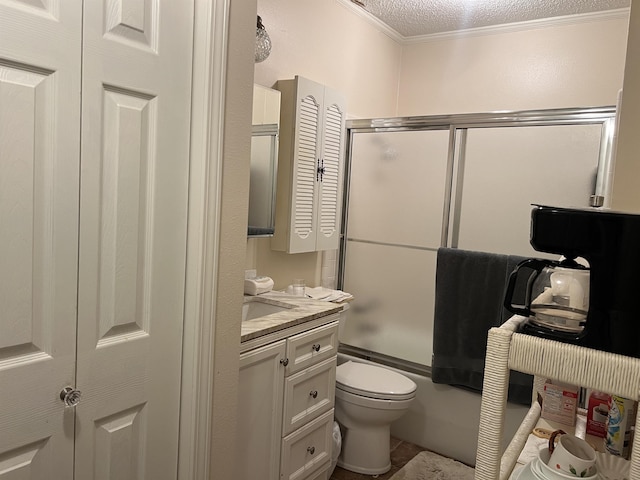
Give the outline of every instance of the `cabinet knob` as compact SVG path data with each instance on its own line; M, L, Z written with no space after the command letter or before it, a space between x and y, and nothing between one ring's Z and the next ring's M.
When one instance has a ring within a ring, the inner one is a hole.
M316 351L314 352L319 352L320 348L320 344L315 344L312 346L312 350Z
M310 392L310 396L315 399L316 397L317 399L318 394L317 390L313 390Z
M312 456L315 452L315 447L311 446L307 448L307 450Z
M60 399L62 400L66 407L75 407L80 402L81 398L81 392L67 385L60 393Z
M286 367L288 365L289 361L289 359L287 358L283 358L285 359L281 359L280 362L282 365Z

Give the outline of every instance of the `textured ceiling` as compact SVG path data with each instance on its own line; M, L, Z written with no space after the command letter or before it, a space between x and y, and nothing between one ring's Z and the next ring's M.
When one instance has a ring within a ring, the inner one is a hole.
M409 37L521 22L570 15L583 14L629 7L631 0L356 0L352 2L364 4L364 9L404 37Z

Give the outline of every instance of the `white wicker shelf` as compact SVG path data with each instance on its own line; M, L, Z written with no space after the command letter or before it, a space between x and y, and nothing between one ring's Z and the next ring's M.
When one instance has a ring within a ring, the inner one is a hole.
M526 317L514 316L500 327L489 330L485 368L475 475L476 480L504 480L508 479L520 453L540 415L540 405L532 398L532 406L504 453L501 448L503 435L509 376L509 369L534 375L534 398L546 378L623 396L630 399L639 400L640 390L640 359L600 351L540 338L515 332ZM631 456L631 480L640 480L640 442L635 442Z

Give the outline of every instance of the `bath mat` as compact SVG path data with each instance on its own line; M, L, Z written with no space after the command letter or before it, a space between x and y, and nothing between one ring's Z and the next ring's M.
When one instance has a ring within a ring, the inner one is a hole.
M390 480L473 480L475 469L452 459L444 457L432 452L424 451L419 453L402 468L392 476Z

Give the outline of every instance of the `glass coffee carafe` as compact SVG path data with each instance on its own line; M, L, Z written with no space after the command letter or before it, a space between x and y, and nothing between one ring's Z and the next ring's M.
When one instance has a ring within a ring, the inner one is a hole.
M513 313L528 316L530 321L538 326L551 331L579 334L584 330L589 306L589 290L590 272L588 268L572 259L565 259L561 261L555 261L539 259L529 259L520 263L510 275L504 304L507 309Z

